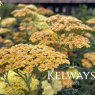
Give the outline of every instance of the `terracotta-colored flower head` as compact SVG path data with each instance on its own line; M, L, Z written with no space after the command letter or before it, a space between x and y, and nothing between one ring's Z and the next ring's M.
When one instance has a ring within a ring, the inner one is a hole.
M81 60L82 64L83 67L88 68L95 66L95 52L90 52L92 53L86 53L84 54L84 58Z
M17 69L20 69L26 72L30 73L36 68L40 71L42 72L43 71L51 70L55 68L58 68L59 65L64 64L69 64L69 60L68 60L66 55L59 52L56 52L54 49L47 46L37 45L34 46L26 44L21 44L13 46L12 47L8 49L6 48L0 49L0 71L3 71L1 72L5 71Z
M57 34L52 31L53 30L47 29L39 32L36 32L31 35L30 40L32 43L44 45L53 45L57 43L57 38L58 40L57 35Z
M73 33L72 33L67 36L63 34L62 36L61 34L60 43L60 44L66 46L70 49L72 50L73 49L79 49L84 47L89 48L90 47L89 42L90 44L89 40L81 35L77 35Z
M93 29L88 26L84 24L82 24L82 22L76 18L69 16L56 15L49 17L47 20L48 24L49 23L52 30L58 33L61 31L62 32L74 32L78 33L82 32L83 34L83 31L93 31L91 30Z
M23 9L18 9L14 10L11 14L15 17L21 18L24 17L31 16L35 16L36 14L36 12L35 12L30 9L26 8L21 8Z
M37 9L37 13L38 13L42 15L47 15L48 16L54 14L54 12L52 10L43 8L39 8Z

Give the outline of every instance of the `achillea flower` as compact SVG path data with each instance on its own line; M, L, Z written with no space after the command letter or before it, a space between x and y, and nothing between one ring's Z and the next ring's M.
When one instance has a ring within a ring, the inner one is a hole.
M95 52L90 52L92 53L86 53L84 54L84 58L81 60L82 64L83 67L90 68L90 67L95 66Z
M49 28L49 25L44 21L35 21L34 23L33 21L35 28L37 28L39 30L43 30Z
M44 30L39 32L36 32L31 35L30 40L33 44L34 43L45 45L52 45L57 43L57 38L58 40L56 33L55 33L51 30L49 29Z
M54 90L51 85L47 80L46 80L42 82L42 86L43 90L42 95L54 95L55 94Z
M62 87L65 88L71 88L73 85L73 80L71 78L70 80L67 74L67 73L64 72L64 75L66 79L61 79Z
M93 18L86 21L87 24L91 24L91 25L95 24L95 18Z
M37 7L36 6L32 4L27 4L29 5L25 4L18 4L17 7L18 9L25 8L30 9L34 11L38 10L37 9Z
M18 32L16 32L12 34L12 37L15 43L26 43L28 41L27 37L28 39L26 32L20 31Z
M66 32L64 31L69 32L77 32L77 34L79 30L79 32L82 31L93 31L91 30L93 29L88 26L84 24L78 23L78 24L74 22L75 23L71 23L68 21L65 22L65 20L63 24L61 23L56 23L51 26L51 29L56 32L60 32L61 31Z
M12 71L9 71L8 76L8 80L9 82L16 91L18 95L22 95L22 93L26 90L27 92L27 87L23 79L21 77L20 78L18 74ZM1 94L10 95L14 95L13 89L7 84L8 83L3 82L3 78L1 78L0 85L0 89L1 87L0 91L1 90L3 91L1 92L0 93ZM35 79L37 78L32 78L31 83L30 83L32 91L33 91L37 89L39 84L39 80Z
M38 79L34 78L32 78L30 86L33 92L34 91L38 89L39 81Z
M13 40L18 43L19 42L23 41L21 40L23 39L19 36L21 36L21 32L16 32L12 34Z
M62 85L60 80L52 80L52 82L50 83L46 80L44 81L42 81L42 88L43 90L42 95L54 95L58 93L58 92L62 90Z
M23 90L27 89L26 86L26 85L22 79L14 72L13 71L9 71L8 76L8 80L9 82L16 91L18 95L21 95L23 92ZM0 89L1 90L2 90L2 94L9 95L14 95L13 89L8 85L9 84L5 82L4 83L3 78L1 78L0 86L2 89ZM3 84L3 85L2 86L2 84Z
M22 23L24 22L20 23L19 29L22 31L31 31L34 27L35 26L31 23Z
M50 23L54 23L64 20L62 18L64 17L61 15L55 15L53 16L48 17L47 22Z
M6 34L11 32L10 29L6 28L0 28L0 35Z
M57 79L60 83L61 81L60 86L62 86L62 88L71 88L73 85L73 81L69 76L67 73L68 71L67 72L63 71L56 71L59 73L57 75L59 79Z
M27 5L26 4L25 8L30 9L34 11L38 10L37 9L37 7L35 5L31 4Z
M95 18L93 18L86 21L86 23L90 26L92 27L93 31L91 32L95 32Z
M65 31L69 31L67 32L72 31L74 32L75 31L93 31L91 30L93 29L88 26L84 24L77 24L79 25L75 24L72 23L67 25L69 26L65 28Z
M34 16L38 14L30 9L26 8L21 8L23 9L18 9L14 10L11 14L13 14L14 17L23 18L21 17Z
M13 46L12 47L8 49L6 48L4 48L0 49L0 69L1 73L5 71L7 71L17 69L21 69L25 71L26 72L30 73L36 68L34 67L38 68L39 71L44 71L51 70L55 68L58 68L59 65L64 64L69 64L69 60L67 60L67 56L59 52L56 52L55 49L51 48L47 46L37 45L34 46L25 44L21 44Z
M65 22L69 21L71 23L80 23L82 22L78 19L74 17L70 16L57 15L53 15L55 16L50 16L47 20L47 22L50 22L57 23L55 22L60 23L64 23L65 20Z
M34 18L29 17L25 17L22 21L23 22L27 22L25 23L29 22L28 23L34 20L32 19Z
M86 59L82 59L81 62L82 62L82 66L86 68L90 68L94 66L89 62L90 61Z
M8 27L16 25L17 22L15 18L6 18L1 21L1 26L6 27Z
M91 33L88 32L84 34L84 36L90 39L94 38L93 37Z
M47 18L46 16L38 14L37 12L34 20L35 23L35 21L38 22L46 22Z
M11 41L13 40L7 39L6 39L2 42L6 45L4 46L13 46L15 44Z
M52 16L47 19L47 21L50 25L51 29L56 32L61 32L59 31L68 32L75 32L79 33L76 31L80 31L78 32L83 31L93 31L91 30L93 29L88 26L84 24L82 24L82 22L76 18L69 16L55 15L56 16Z
M43 8L39 8L37 9L37 13L38 13L42 15L48 15L48 16L53 14L54 12L52 10Z
M49 28L49 25L43 20L45 20L44 17L40 19L40 17L39 16L35 17L35 18L34 22L33 20L30 21L26 16L26 19L22 19L24 20L20 23L19 29L22 31L32 31L32 32L41 30ZM32 17L31 19L33 19ZM28 20L29 20L29 21L28 22ZM44 21L41 21L42 20Z
M54 93L56 94L60 91L62 90L62 84L60 80L55 80L57 79L51 81L53 82L51 83L53 90L54 88Z
M63 31L65 27L66 26L62 26L64 25L60 23L58 23L54 24L51 28L55 33L58 33Z
M74 17L70 16L63 16L65 22L65 19L71 23L82 23L82 21Z
M5 86L5 82L1 81L1 78L0 81L0 94L3 95L5 92L4 87L5 89L6 84Z
M26 6L26 4L19 4L18 3L17 8L25 8Z
M69 36L63 35L65 34L61 35L60 42L61 45L64 45L70 48L71 49L77 49L85 47L88 48L90 47L89 42L90 44L89 40L81 35L75 35L74 33L70 33L72 34L69 34Z

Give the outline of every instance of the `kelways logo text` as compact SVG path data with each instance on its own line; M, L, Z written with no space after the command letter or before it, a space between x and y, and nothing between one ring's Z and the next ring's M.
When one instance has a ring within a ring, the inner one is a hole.
M58 71L48 71L48 79L83 79L81 80L86 79L90 79L94 80L95 78L95 72L66 72L62 71L64 72L60 71L62 72Z

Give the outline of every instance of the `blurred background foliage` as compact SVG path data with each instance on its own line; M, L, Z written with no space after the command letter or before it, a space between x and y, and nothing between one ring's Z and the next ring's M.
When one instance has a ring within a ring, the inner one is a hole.
M10 12L15 9L16 5L14 4L4 4L4 5L0 7L0 17L3 18L10 17L10 15L11 17Z
M95 15L95 9L93 8L88 8L88 6L86 5L81 5L76 9L77 8L73 9L72 10L71 15L75 17L80 19L81 20L85 22L85 21L94 17Z
M57 5L60 7L56 7L52 5L52 8L50 4L50 7L49 5L45 6L50 9L52 9L55 13L59 13L67 15L71 15L75 17L80 19L81 20L85 22L87 20L94 17L95 15L95 8L89 7L85 4L81 4L77 6L77 7L72 5L71 7L70 4L65 6L63 5L64 6L60 5L62 6ZM4 5L0 7L0 16L1 18L5 18L11 16L10 13L11 11L15 9L16 5L17 4L4 4ZM41 6L46 7L44 6L42 5L44 4L41 4L37 6Z

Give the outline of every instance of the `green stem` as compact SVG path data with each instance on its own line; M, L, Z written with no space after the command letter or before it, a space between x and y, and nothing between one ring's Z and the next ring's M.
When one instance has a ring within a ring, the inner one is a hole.
M33 95L32 92L30 85L27 81L26 83L29 91L29 95Z
M33 95L30 85L31 83L32 75L31 74L27 75L29 76L25 75L26 79L26 84L28 88L29 92L29 95Z
M26 75L28 74L24 74L18 70L14 71L23 79L26 84L26 85L28 89L29 95L33 95L32 92L30 85L31 84L32 74Z

